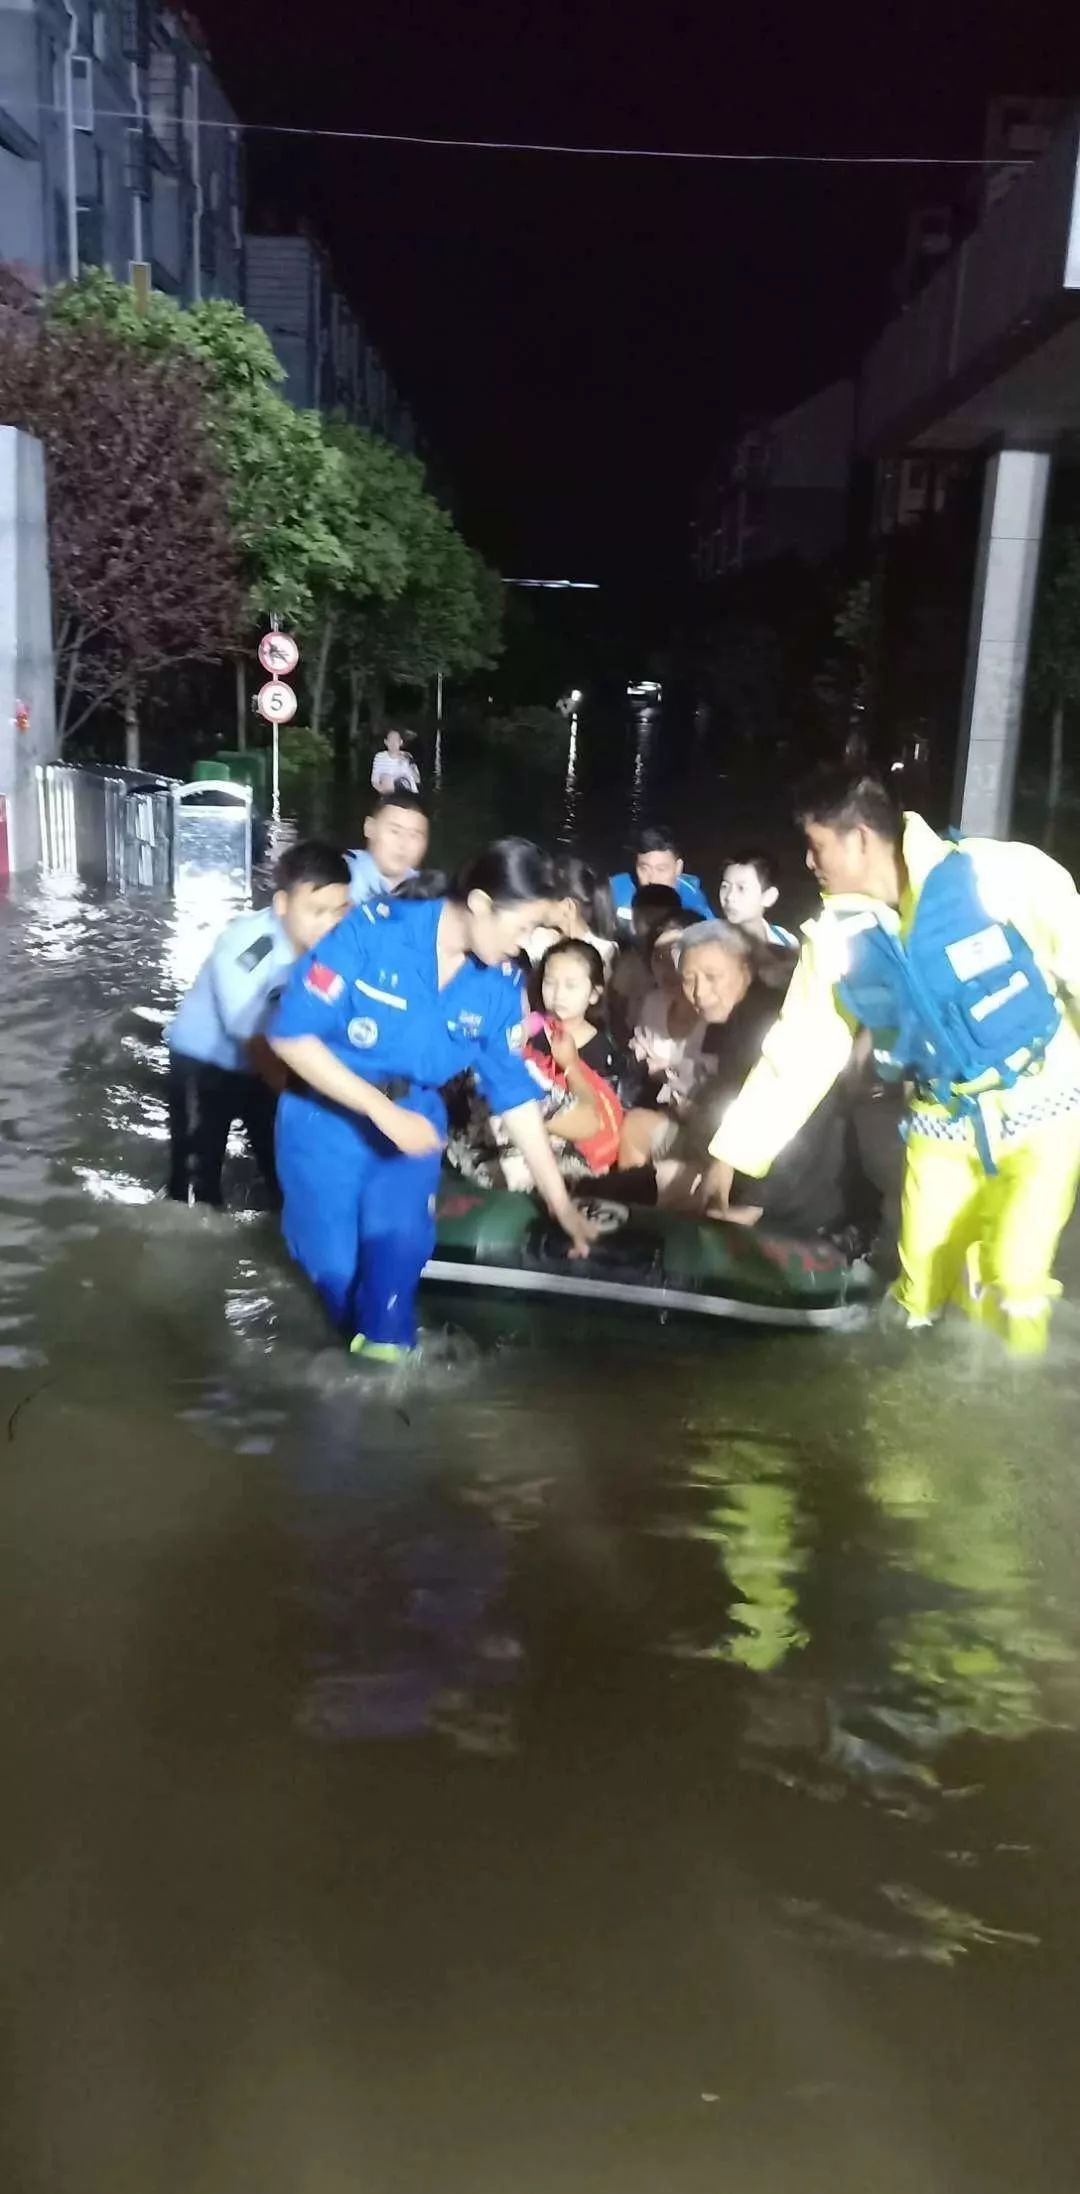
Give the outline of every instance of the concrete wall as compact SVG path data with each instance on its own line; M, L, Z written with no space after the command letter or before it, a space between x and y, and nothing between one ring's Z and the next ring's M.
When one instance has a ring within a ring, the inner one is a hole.
M35 868L39 853L35 765L55 758L54 672L47 548L44 454L41 443L11 427L0 425L0 795L5 799L9 858L13 873ZM27 729L18 728L20 705L30 713Z

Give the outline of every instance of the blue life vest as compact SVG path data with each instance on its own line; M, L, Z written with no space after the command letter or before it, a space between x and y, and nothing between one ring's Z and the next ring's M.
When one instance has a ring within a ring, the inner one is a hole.
M1029 944L1011 922L991 919L982 901L971 855L956 849L932 870L921 892L909 935L902 941L869 912L840 917L849 945L849 969L837 988L842 1006L872 1034L878 1068L886 1078L908 1078L956 1117L971 1117L979 1150L988 1171L995 1171L978 1100L987 1090L1007 1088L1042 1057L1060 1022L1060 1008Z

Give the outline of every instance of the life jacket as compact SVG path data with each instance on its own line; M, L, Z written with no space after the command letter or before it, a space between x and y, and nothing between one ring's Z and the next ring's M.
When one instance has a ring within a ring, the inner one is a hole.
M956 1117L971 1117L981 1157L988 1171L995 1170L978 1098L989 1091L1007 1088L1042 1058L1061 1021L1061 1008L1028 943L1010 921L991 918L982 902L972 856L956 848L932 869L922 889L908 936L903 940L884 926L871 908L838 916L849 952L847 972L836 988L841 1005L872 1034L876 1066L884 1079L906 1078Z

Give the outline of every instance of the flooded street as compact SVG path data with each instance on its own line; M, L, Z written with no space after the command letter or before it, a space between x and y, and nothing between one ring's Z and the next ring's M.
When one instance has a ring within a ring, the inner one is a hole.
M333 1346L240 1157L231 1217L166 1206L163 1024L225 910L100 896L59 881L0 900L0 1527L5 1786L0 1883L6 2045L0 2102L0 2184L14 2194L811 2194L1069 2194L1080 2173L1075 2024L1080 1928L1080 1485L1080 1239L1067 1241L1063 1305L1046 1365L1016 1369L970 1334L781 1335L428 1296L422 1366L380 1384Z

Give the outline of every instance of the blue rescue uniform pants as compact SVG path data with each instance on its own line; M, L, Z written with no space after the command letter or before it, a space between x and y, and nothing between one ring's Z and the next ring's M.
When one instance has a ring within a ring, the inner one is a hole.
M283 1197L282 1231L290 1254L310 1277L332 1319L350 1338L360 1333L369 1341L411 1347L416 1343L416 1294L421 1272L432 1252L435 1238L434 1205L441 1165L441 1152L420 1158L403 1154L367 1122L313 1098L289 1090L279 1101L276 1138L277 1169ZM446 1110L436 1091L413 1087L400 1102L429 1119L445 1134Z

